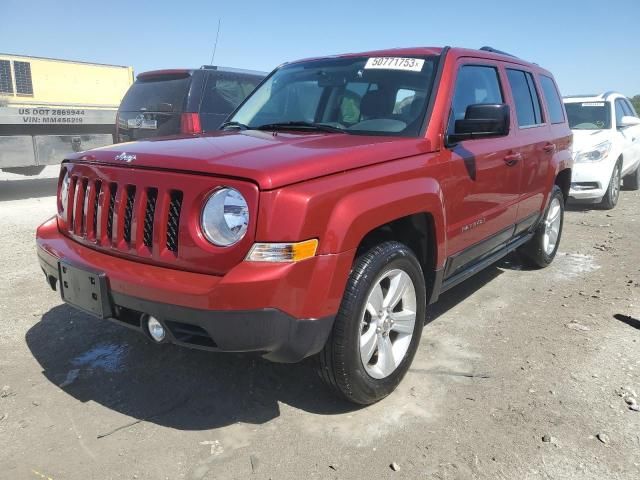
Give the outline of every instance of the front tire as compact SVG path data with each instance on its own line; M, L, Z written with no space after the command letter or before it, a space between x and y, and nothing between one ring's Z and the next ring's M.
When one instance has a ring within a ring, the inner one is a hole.
M565 204L563 193L557 185L554 185L543 219L538 226L532 238L524 245L519 250L529 265L535 268L544 268L551 264L558 250L562 232L564 218Z
M608 188L600 204L601 209L609 210L613 209L617 205L619 198L621 183L621 164L619 161L614 168Z
M339 311L331 334L323 350L317 356L318 373L325 383L339 395L354 403L365 405L375 403L388 395L395 389L407 372L415 355L420 339L426 315L426 289L424 276L419 262L412 251L405 245L392 240L375 246L357 258L351 272Z

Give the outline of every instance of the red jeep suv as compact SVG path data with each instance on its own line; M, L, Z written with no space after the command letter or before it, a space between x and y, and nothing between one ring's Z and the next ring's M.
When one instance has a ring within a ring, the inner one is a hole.
M557 87L550 73L536 65L490 48L471 50L446 47L396 49L310 59L284 64L271 73L215 133L149 139L78 153L63 161L59 180L58 213L37 230L38 256L50 286L59 290L64 301L88 313L139 330L154 340L214 351L255 351L276 362L296 362L314 355L319 374L330 387L353 403L369 404L389 395L407 372L420 340L427 308L439 295L517 248L533 266L544 267L552 261L558 248L571 176L571 134Z

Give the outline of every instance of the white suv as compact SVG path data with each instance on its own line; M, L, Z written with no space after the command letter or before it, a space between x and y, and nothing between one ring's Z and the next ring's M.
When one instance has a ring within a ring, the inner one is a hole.
M590 95L565 97L564 101L570 127L574 133L573 146L575 164L572 174L572 182L569 196L574 200L598 203L605 209L613 209L617 203L622 179L626 188L636 190L640 188L640 119L633 106L623 94L608 92L601 95Z

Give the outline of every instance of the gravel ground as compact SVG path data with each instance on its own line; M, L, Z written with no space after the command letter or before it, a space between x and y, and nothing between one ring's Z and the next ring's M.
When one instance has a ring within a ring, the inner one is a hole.
M624 191L618 208L611 212L574 208L567 212L561 250L551 268L527 272L514 254L448 293L433 307L414 365L396 393L374 406L359 409L335 399L323 387L307 364L277 366L250 355L221 355L153 344L134 332L91 318L62 304L58 294L49 290L36 262L34 228L54 213L55 170L49 169L38 177L26 179L0 174L1 263L0 308L0 477L10 479L335 479L635 479L640 478L640 413L630 408L640 393L640 278L638 246L640 231L640 193Z

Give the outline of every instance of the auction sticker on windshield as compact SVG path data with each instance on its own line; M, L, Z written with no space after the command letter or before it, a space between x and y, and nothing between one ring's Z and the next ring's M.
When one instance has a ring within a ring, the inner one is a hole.
M586 107L604 107L606 103L602 102L590 102L588 103L582 103L581 106Z
M366 69L378 69L401 70L419 72L422 70L425 60L416 58L392 57L370 57L367 61L364 67Z

